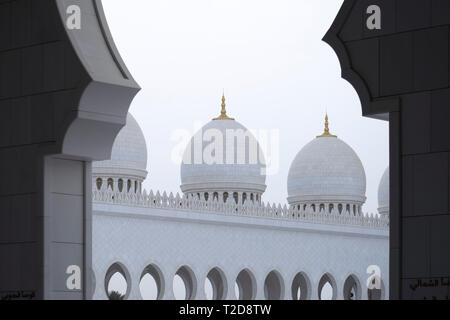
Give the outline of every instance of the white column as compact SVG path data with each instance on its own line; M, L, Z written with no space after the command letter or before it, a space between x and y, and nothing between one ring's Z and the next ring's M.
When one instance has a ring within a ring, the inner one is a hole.
M140 272L136 270L130 270L130 274L129 285L131 285L131 288L130 293L127 299L128 300L142 300L140 289L139 284L140 286L140 280L141 272ZM127 266L130 267L132 266Z

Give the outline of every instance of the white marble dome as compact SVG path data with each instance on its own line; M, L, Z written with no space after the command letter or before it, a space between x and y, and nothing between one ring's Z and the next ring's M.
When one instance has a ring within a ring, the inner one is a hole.
M93 177L116 178L122 178L134 180L141 182L147 177L147 150L146 141L142 131L135 118L129 113L128 114L126 124L119 133L113 145L112 152L110 160L100 161L93 163Z
M192 138L186 149L181 167L181 191L186 194L195 194L216 193L221 194L227 192L231 197L233 193L244 194L248 198L259 199L266 188L265 161L256 138L241 124L233 119L226 116L223 103L222 115L207 124L198 132ZM233 133L241 138L233 138Z
M389 166L385 171L380 181L380 182L378 190L378 206L379 206L378 210L381 215L388 215L389 213L389 209L390 205L389 200L390 185L389 170Z
M288 202L292 205L304 203L322 202L329 203L340 203L362 205L366 199L366 178L363 166L358 156L350 146L335 136L328 134L328 123L326 123L326 132L312 141L302 148L295 158L291 165L288 176Z

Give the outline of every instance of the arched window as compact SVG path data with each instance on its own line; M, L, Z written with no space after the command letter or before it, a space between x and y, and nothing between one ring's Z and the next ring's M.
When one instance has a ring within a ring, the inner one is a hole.
M118 188L121 193L123 190L123 181L124 180L120 179L118 181Z
M138 181L135 181L134 186L135 184L135 189L134 190L136 194L138 191Z
M303 206L303 210L306 211L307 205L305 203Z
M309 279L304 272L299 272L295 277L292 283L291 291L292 293L292 299L295 300L308 300L310 297L310 289L311 285Z
M139 286L141 296L143 300L158 300L162 298L164 293L164 278L160 269L155 265L151 264L145 268L141 275Z
M353 205L353 214L356 215L356 205Z
M224 192L223 197L223 201L226 202L229 196L228 192Z
M130 192L132 184L131 185L131 180L128 180L127 183L127 192Z
M341 215L343 208L342 204L338 204L338 210Z
M361 298L361 286L356 276L352 275L350 275L345 281L343 290L344 300L360 300Z
M316 211L316 207L315 204L312 204L311 207L314 212Z
M193 270L186 266L182 266L184 267L179 268L174 277L173 282L173 292L176 300L191 300L195 298L196 291L197 287L196 286L197 283Z
M269 273L266 278L264 284L264 290L265 298L268 300L279 300L283 299L284 295L284 283L282 278L279 272L274 270Z
M100 190L102 186L103 182L102 178L97 178L96 181L96 185L98 190Z
M207 300L225 300L227 293L227 282L224 274L221 269L216 267L209 271L205 280L205 293Z
M207 202L209 198L209 195L206 191L204 194L204 198Z
M236 192L233 193L233 197L234 199L236 204L238 204L238 193Z
M110 266L105 276L105 290L107 295L110 300L123 300L127 299L131 289L131 285L130 284L131 278L128 271L124 265L117 262Z
M214 192L213 195L213 200L218 200L218 192Z
M255 277L253 275L248 269L243 269L238 275L235 282L235 294L237 299L242 300L253 300L256 295L256 290L257 290Z
M325 205L324 204L320 204L320 208L319 211L325 210Z
M107 187L110 188L112 189L110 190L114 190L113 181L112 177L111 179L110 177L107 181Z
M331 213L334 207L334 205L333 204L329 204L329 213Z
M252 192L250 195L250 199L253 203L254 199L254 195Z
M322 277L319 282L318 289L319 296L319 300L335 300L337 296L337 293L336 282L332 276L327 273L322 276Z
M247 194L245 193L243 193L242 198L242 203L246 203L245 202L247 198Z
M346 212L349 213L350 213L350 206L348 203L346 206Z

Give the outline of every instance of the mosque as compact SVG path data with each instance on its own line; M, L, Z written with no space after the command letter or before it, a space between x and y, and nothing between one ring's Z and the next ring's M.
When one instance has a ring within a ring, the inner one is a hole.
M389 173L387 168L378 187L379 215L369 215L362 212L366 197L366 178L364 168L358 156L350 146L330 132L327 117L323 134L316 137L299 151L291 165L287 179L288 198L286 204L269 204L264 202L265 180L265 161L259 144L243 125L227 115L225 100L223 96L221 115L202 127L200 137L215 137L215 148L206 159L201 157L212 145L206 140L194 136L186 149L181 167L181 193L143 190L142 185L147 176L147 148L144 136L135 118L128 113L127 123L115 140L110 160L93 163L93 235L93 299L112 299L109 285L113 276L120 275L126 283L122 299L144 299L142 281L150 277L155 284L154 299L175 299L173 285L175 276L182 280L186 299L249 300L253 299L286 300L327 299L388 299L389 269Z

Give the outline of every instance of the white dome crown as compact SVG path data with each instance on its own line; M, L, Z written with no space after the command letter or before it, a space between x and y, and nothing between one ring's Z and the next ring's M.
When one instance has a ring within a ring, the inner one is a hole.
M210 122L194 135L186 149L181 167L181 190L188 195L194 194L206 198L213 196L221 199L225 193L225 201L227 196L244 199L251 199L260 201L261 194L265 191L265 161L259 145L253 135L240 123L227 116L225 108L225 98L223 95L221 115Z
M390 188L389 189L390 184L389 167L387 167L380 181L379 187L378 190L378 206L379 206L378 210L380 215L389 215L390 203L389 204L390 198L389 196Z
M356 153L348 144L329 133L328 124L328 116L326 116L324 133L303 147L296 157L291 165L288 176L288 201L290 205L295 205L316 203L320 205L323 203L332 204L348 205L353 208L354 204L360 210L361 205L365 202L366 180L365 172L361 161Z
M126 124L119 133L114 142L110 160L100 161L93 163L93 177L98 180L102 178L106 180L110 179L114 180L114 185L118 184L118 180L135 181L140 184L147 177L147 149L145 137L138 123L132 115L128 112Z

